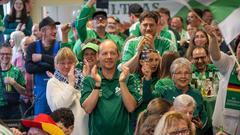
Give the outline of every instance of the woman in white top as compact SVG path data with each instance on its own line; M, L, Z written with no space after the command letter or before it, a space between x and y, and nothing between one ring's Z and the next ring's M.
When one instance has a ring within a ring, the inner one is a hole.
M88 116L82 108L81 109L80 102L80 92L79 90L81 82L83 78L83 77L80 71L74 68L77 62L77 59L73 52L68 48L65 47L60 50L59 51L55 57L55 66L56 70L53 77L48 81L47 86L46 96L48 104L51 110L53 111L59 108L63 107L68 108L72 110L74 115L74 127L72 135L87 135L88 133Z

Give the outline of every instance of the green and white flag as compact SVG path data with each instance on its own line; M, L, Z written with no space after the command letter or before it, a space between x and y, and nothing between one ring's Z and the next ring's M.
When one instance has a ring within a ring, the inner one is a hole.
M240 34L240 0L173 0L175 1L182 4L186 6L179 10L179 12L175 15L179 15L181 16L185 14L186 17L187 15L187 13L190 8L201 8L199 9L207 8L211 10L213 14L215 22L216 21L217 22L223 36L227 44L228 44L236 37Z

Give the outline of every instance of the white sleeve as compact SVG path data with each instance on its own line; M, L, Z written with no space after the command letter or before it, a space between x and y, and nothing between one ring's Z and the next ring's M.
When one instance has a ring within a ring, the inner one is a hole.
M73 104L75 99L78 98L77 93L78 91L76 89L69 85L59 81L55 78L51 78L48 82L47 84L46 95L47 101L50 108L53 111L59 108L64 107L68 108Z
M233 67L235 63L233 56L230 56L222 52L221 51L221 56L219 60L217 61L212 60L214 65L219 69L220 73L224 75L228 72L230 72L228 71L233 69L230 67Z

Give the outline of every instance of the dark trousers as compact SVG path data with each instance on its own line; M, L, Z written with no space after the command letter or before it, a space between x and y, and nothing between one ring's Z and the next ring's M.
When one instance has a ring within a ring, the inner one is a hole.
M19 104L15 104L17 105L12 105L0 106L0 119L4 120L13 119L21 119L21 114L19 106Z

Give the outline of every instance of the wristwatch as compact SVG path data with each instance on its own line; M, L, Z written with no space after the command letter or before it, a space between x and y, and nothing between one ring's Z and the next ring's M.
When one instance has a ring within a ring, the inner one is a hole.
M101 88L101 86L95 86L94 89L96 90L100 90Z

